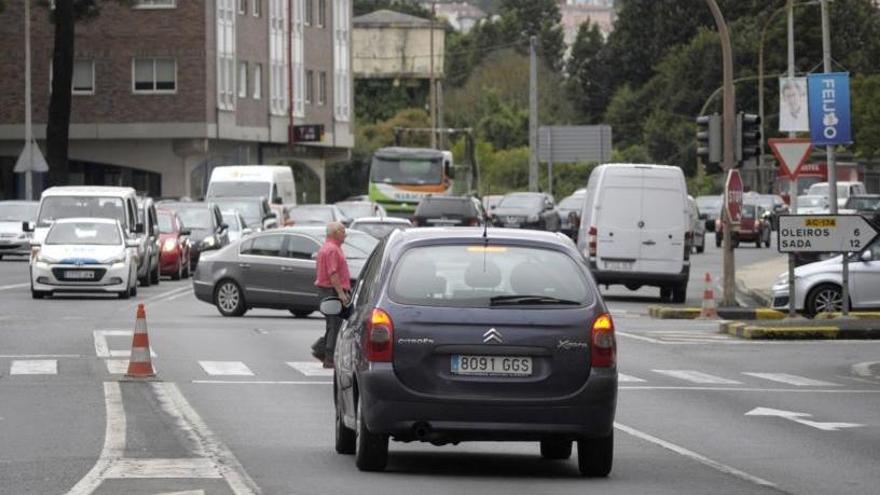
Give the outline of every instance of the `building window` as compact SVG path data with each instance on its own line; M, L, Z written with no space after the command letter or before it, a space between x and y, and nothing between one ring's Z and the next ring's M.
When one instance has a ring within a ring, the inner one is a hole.
M269 77L270 111L272 115L282 116L287 114L289 104L288 93L289 70L288 56L290 45L288 41L288 15L287 0L269 0L269 38L270 42Z
M254 64L253 67L252 86L253 84L253 99L257 100L261 99L262 72L262 64Z
M323 28L326 24L326 0L318 0L318 11L317 26Z
M332 11L333 20L334 68L334 116L337 121L346 122L350 121L351 82L350 59L350 41L351 19L350 13L351 5L350 0L333 0Z
M238 6L238 13L241 15L245 15L247 12L247 0L237 0Z
M305 104L311 104L314 100L314 74L312 70L306 70L305 87Z
M140 9L157 9L172 8L176 8L176 0L136 0L133 8Z
M260 17L262 14L262 0L253 0L252 4L253 8L253 12L252 12L254 17Z
M238 98L246 98L248 94L248 86L247 82L248 72L248 66L246 62L239 62L238 81Z
M91 95L95 93L95 67L94 60L86 59L78 59L74 61L74 66L72 82L72 94Z
M304 0L293 0L292 11L293 18L291 35L292 39L291 44L293 51L291 55L292 61L291 74L293 86L293 113L295 117L305 117L305 113L304 102L305 98L304 83L305 76L304 61L304 30L305 8Z
M133 60L133 89L135 93L173 93L177 90L176 81L176 60L168 58L137 58Z
M305 13L304 18L304 25L309 26L313 25L313 0L303 0Z
M322 106L326 104L327 90L327 73L323 71L319 73L318 96L318 105Z
M217 56L217 105L220 110L234 110L235 102L235 85L236 73L235 61L236 55L235 24L235 11L236 7L235 0L216 0L216 20L217 26L216 30Z

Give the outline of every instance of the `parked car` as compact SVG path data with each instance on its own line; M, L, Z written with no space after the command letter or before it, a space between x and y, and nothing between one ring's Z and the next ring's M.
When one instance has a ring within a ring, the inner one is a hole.
M811 316L825 312L836 312L842 310L842 268L843 256L839 255L828 259L800 266L795 269L796 296L795 309ZM876 241L863 251L849 255L849 296L852 309L869 309L880 308L880 241ZM788 272L779 275L772 289L773 295L773 307L780 310L787 310L790 303L790 293L788 283Z
M311 225L325 225L330 222L340 222L344 224L350 223L350 219L335 205L308 204L292 206L289 210L290 221L294 226Z
M235 242L255 232L248 226L246 221L242 215L236 210L226 210L221 212L223 222L228 226L230 243Z
M754 202L764 209L763 217L770 225L772 231L776 231L778 228L778 219L779 215L789 214L789 207L781 196L773 194L758 195Z
M720 195L704 195L695 198L700 212L706 215L705 225L707 230L714 233L715 221L720 218L723 207L723 197Z
M393 231L412 227L412 223L406 219L391 217L367 217L356 219L352 222L350 229L364 232L380 240L387 238Z
M214 203L200 202L188 202L184 203L163 203L162 207L170 209L177 213L185 228L190 229L191 249L190 258L192 269L196 269L204 252L223 248L229 244L228 226L222 220L222 215L218 206Z
M475 198L467 197L439 196L427 196L421 200L416 208L411 224L416 227L437 226L453 227L458 226L475 226L482 225L485 220L485 215L480 201Z
M706 226L705 221L708 217L700 211L695 199L691 196L688 196L689 214L691 233L690 237L691 241L692 250L697 253L703 253L705 250L705 242Z
M559 231L560 225L560 217L551 198L543 193L518 192L505 195L494 211L492 221L495 226L510 228L522 228L548 231L553 232Z
M91 292L114 293L124 300L137 294L137 239L127 238L118 220L102 218L62 218L54 221L42 241L38 243L30 267L32 298L38 299L62 292Z
M880 227L880 195L876 194L857 195L850 197L844 207L840 212L842 214L856 214L861 215L867 219L874 222Z
M170 276L174 281L189 277L192 271L191 258L192 243L190 239L191 231L185 227L176 213L170 209L158 208L157 210L161 249L160 264L160 274Z
M386 217L387 213L383 206L378 203L370 201L341 201L334 204L342 211L344 216L352 220L356 220L361 218L374 217Z
M30 241L33 233L25 231L23 223L36 223L39 209L39 201L0 201L0 260L3 256L16 255L30 255L31 251Z
M195 294L198 299L215 305L223 316L241 316L251 308L264 308L288 310L297 317L305 317L319 308L318 291L314 284L316 273L315 257L326 237L326 228L322 226L299 226L257 233L227 247L200 263L196 270L193 281ZM367 234L349 230L343 248L353 279L357 278L365 261L379 241Z
M152 199L148 197L137 196L138 222L143 225L143 234L140 238L140 251L138 277L140 284L145 287L160 284L160 234L156 207Z
M221 211L226 210L233 210L239 212L248 226L253 232L275 228L279 226L278 218L275 213L271 208L267 199L259 197L223 197L211 199L211 202L217 205Z
M492 218L494 210L500 202L504 195L487 195L482 197L482 204L483 208L486 212L487 218Z
M353 293L353 304L339 334L334 355L335 448L339 454L354 454L358 469L378 472L386 467L390 440L428 442L437 445L467 441L502 440L539 442L542 456L547 459L568 459L577 442L579 470L585 476L607 476L613 465L613 428L618 384L614 324L582 258L570 241L546 232L492 229L487 240L482 228L412 229L393 233L371 256ZM341 314L340 300L329 298L321 305L325 314Z
M764 209L759 206L754 204L742 204L742 215L739 227L733 234L731 238L731 243L734 248L738 247L741 242L754 242L757 248L764 246L769 248L771 244L771 238L772 234L770 224L763 216ZM715 236L715 241L716 247L721 247L723 240L723 227L720 219L716 221Z
M838 208L843 208L850 196L859 195L863 195L867 193L865 186L862 182L848 181L840 181L836 183L837 189L837 196ZM807 191L807 195L816 196L821 196L825 197L827 201L830 201L829 196L829 182L820 182L811 185Z
M803 195L796 198L796 214L800 215L809 214L826 214L831 212L828 204L828 200L826 196L818 195Z
M645 285L659 287L661 299L680 303L685 301L690 270L689 223L686 182L681 168L672 166L632 164L607 164L596 167L590 175L577 241L578 248L589 261L591 270L599 285L621 284L633 291Z
M576 239L577 232L580 221L580 215L586 195L586 192L579 194L573 194L565 198L557 205L557 209L560 220L560 231L572 238Z

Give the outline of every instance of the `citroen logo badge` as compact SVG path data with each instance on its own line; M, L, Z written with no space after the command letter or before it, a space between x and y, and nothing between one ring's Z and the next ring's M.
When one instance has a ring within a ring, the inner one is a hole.
M483 334L483 343L503 343L503 339L500 332L494 328L490 328L487 332Z

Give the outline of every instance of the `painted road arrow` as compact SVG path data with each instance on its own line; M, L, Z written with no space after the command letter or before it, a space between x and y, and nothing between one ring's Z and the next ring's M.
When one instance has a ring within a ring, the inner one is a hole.
M811 417L811 414L762 407L758 407L744 414L747 416L764 416L779 417L793 421L797 423L816 428L825 431L837 431L841 429L848 428L863 427L863 424L837 422L821 422L811 421L803 418Z
M799 252L828 252L832 253L859 252L868 247L879 236L876 228L860 215L780 215L778 231L778 251L782 253Z

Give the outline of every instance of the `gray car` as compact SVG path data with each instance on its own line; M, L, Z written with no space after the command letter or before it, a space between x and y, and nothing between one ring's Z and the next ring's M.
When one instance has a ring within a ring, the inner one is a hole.
M540 230L555 232L560 230L560 218L552 199L549 195L542 193L518 192L506 194L493 212L492 219L494 225L510 228L516 228Z
M39 209L39 201L0 201L0 260L5 255L30 255L32 233L23 231L23 222L36 222Z
M306 317L318 308L319 302L317 289L314 285L316 274L316 255L325 239L326 228L322 226L309 227L305 226L279 229L254 234L222 249L215 254L201 259L193 279L195 296L199 299L215 305L223 316L240 316L253 307L287 310L297 317ZM357 277L366 259L379 241L362 232L349 231L343 248L353 278Z
M365 266L335 348L334 392L337 453L356 455L356 466L363 471L383 470L387 462L389 440L429 442L436 445L469 441L538 441L545 459L569 459L576 441L580 473L587 476L606 476L612 468L613 431L618 381L614 324L582 257L570 240L559 234L521 230L489 229L486 236L481 228L397 230L375 250ZM329 298L322 303L322 312L330 315L343 314L339 299Z

